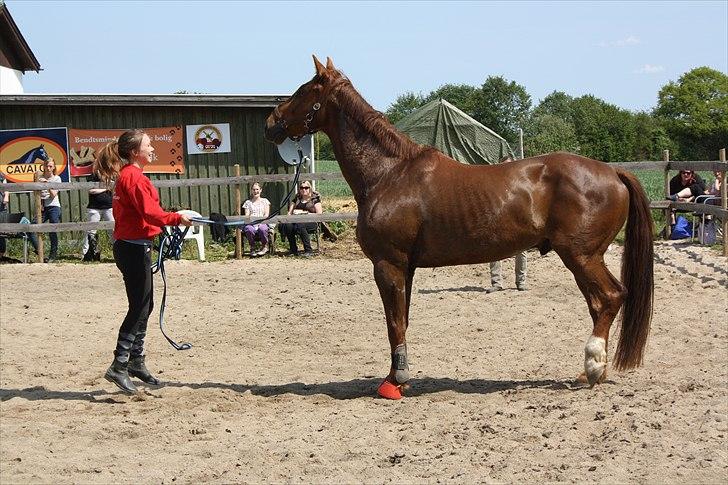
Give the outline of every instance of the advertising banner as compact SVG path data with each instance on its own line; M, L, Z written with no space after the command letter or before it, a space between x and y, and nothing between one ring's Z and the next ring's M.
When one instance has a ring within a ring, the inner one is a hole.
M91 175L92 165L100 149L108 143L116 140L127 129L105 129L101 130L87 129L69 129L68 143L70 159L70 172L72 176L82 176ZM184 164L182 130L180 125L171 127L151 128L142 129L149 135L151 143L154 148L153 161L143 169L145 173L184 173Z
M194 125L186 125L187 153L191 155L193 154L216 153L231 153L230 130L229 123L218 123L216 124Z
M38 129L0 130L0 171L4 173L8 182L20 183L34 181L34 173L41 170L43 162L51 158L55 161L56 172L63 182L69 182L67 132L66 128L40 128Z

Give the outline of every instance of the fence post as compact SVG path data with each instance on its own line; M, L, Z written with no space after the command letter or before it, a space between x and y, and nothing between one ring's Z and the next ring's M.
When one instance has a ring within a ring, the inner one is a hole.
M42 221L42 206L41 191L34 191L35 219L35 223L40 224ZM43 263L44 259L44 241L41 233L37 233L33 235L37 241L37 259L36 257L38 263Z
M235 229L235 255L236 259L242 259L242 236L240 226L236 224ZM239 217L241 214L241 195L240 184L237 184L235 190L236 209L236 213ZM234 168L236 177L240 177L240 165L235 163Z
M723 210L728 210L728 188L725 186L728 178L728 171L724 170L722 171L721 190L721 205ZM728 218L724 217L722 221L724 246L723 255L728 257ZM722 162L726 162L726 148L719 149L719 160Z
M670 239L671 235L672 209L669 207L664 210L665 222L664 237L668 240ZM670 195L669 180L670 182L669 173L669 164L665 166L664 177L664 185L665 199ZM663 161L669 162L669 150L663 150Z

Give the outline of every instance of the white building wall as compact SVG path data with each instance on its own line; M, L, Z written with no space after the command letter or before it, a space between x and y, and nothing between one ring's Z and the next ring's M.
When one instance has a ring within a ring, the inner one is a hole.
M6 95L15 94L23 94L24 92L22 81L23 77L23 73L19 71L2 66L0 66L0 94Z

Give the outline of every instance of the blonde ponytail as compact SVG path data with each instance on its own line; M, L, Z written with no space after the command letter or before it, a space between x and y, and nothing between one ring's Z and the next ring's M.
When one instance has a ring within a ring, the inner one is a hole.
M102 182L107 188L111 188L123 165L123 162L118 151L118 141L113 141L104 146L100 151L93 164L93 173L97 174Z
M107 188L111 188L120 171L124 165L130 163L134 150L138 150L141 145L145 132L140 129L133 129L125 132L119 136L118 140L109 143L101 149L93 165L93 171L98 174L101 181L105 184Z

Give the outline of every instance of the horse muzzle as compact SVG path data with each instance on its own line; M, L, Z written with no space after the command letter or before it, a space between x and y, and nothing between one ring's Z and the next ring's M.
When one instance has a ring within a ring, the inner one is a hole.
M276 121L271 114L266 121L265 129L265 133L264 135L267 140L272 142L276 144L280 144L289 136L284 126L280 121Z

